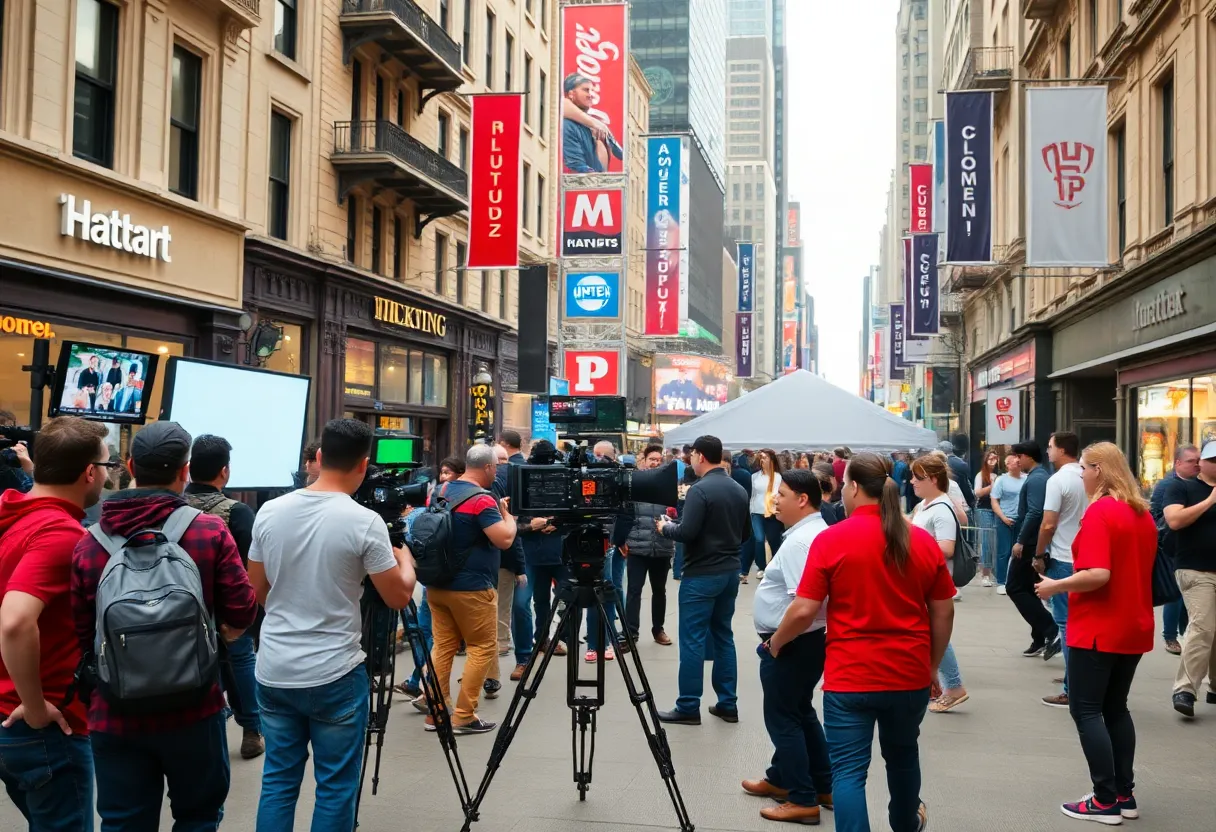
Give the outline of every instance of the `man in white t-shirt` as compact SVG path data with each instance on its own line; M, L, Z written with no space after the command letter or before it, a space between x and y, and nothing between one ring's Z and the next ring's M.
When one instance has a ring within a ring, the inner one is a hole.
M1046 486L1043 514L1033 565L1036 571L1052 579L1062 579L1073 575L1072 544L1079 531L1082 516L1088 503L1079 462L1079 438L1072 432L1055 432L1047 445L1048 457L1055 469ZM1068 593L1060 593L1051 599L1052 616L1059 630L1059 636L1044 649L1044 661L1060 652L1064 653L1065 671L1062 694L1043 697L1043 704L1053 707L1068 708L1068 653L1066 643L1066 626L1068 615Z
M331 832L352 832L369 712L369 678L361 645L360 601L366 575L387 605L398 610L407 606L415 585L414 561L406 548L392 548L384 520L350 498L365 477L373 435L366 423L344 418L326 424L319 449L320 474L314 484L266 503L255 520L249 557L249 576L265 613L255 671L266 751L257 821L257 830L288 830L294 827L296 806L310 743L318 789L311 826Z
M760 653L765 725L774 746L773 760L763 779L743 781L742 788L749 794L776 799L781 803L761 810L761 816L769 820L818 824L821 805L831 806L832 774L826 738L811 699L823 673L825 658L826 603L805 632L782 648L778 659L768 653L765 644L780 626L801 581L813 539L828 526L819 513L822 494L818 481L810 470L795 469L785 473L774 500L777 519L786 527L781 545L768 564L754 598L754 622L762 643Z

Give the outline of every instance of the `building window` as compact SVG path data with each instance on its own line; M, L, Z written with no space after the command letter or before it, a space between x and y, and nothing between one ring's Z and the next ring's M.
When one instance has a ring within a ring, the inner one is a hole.
M537 105L538 113L537 126L541 136L545 137L547 126L547 73L543 70L539 70L538 83L538 98Z
M484 81L487 87L494 88L494 57L495 35L495 25L496 19L494 13L487 10L486 15L486 48L485 77Z
M1118 259L1122 258L1126 245L1126 125L1121 125L1115 135L1116 191L1116 210L1118 253Z
M546 196L546 181L543 175L538 174L537 179L536 235L538 239L545 240L546 224L545 206Z
M292 129L292 122L288 117L272 111L270 129L270 148L268 202L268 232L270 236L283 240L288 239L288 227L290 184Z
M357 251L359 239L359 222L360 216L358 198L352 194L347 196L347 224L346 259L353 264L358 264Z
M1161 155L1163 183L1162 197L1163 217L1164 226L1171 226L1174 221L1174 156L1175 134L1174 112L1175 108L1174 93L1174 80L1172 75L1160 85L1161 107Z
M458 148L459 158L459 165L461 169L468 171L470 140L470 134L467 128L461 126L459 133L459 144Z
M362 63L355 59L352 63L351 108L351 122L359 122L361 119L361 97L363 89L362 82ZM359 135L359 131L352 128L353 132L352 139L352 145L356 140Z
M524 109L523 114L524 123L531 126L532 99L531 100L532 87L531 78L532 80L533 58L525 52L524 61L524 94L523 105Z
M740 192L740 184L736 182L732 184L732 197L734 201L738 201L741 199Z
M404 129L406 125L405 124L406 100L404 91L398 88L397 95L397 124Z
M499 272L499 318L505 321L507 318L507 305L508 273L505 269Z
M375 273L383 275L384 271L382 257L382 248L383 226L382 208L378 206L373 206L372 249L372 269Z
M472 40L472 0L464 0L463 7L462 30L462 61L464 65L471 66Z
M112 166L115 112L115 83L118 36L118 7L101 0L79 0L77 11L75 55L76 59L73 134L73 151L75 156L108 167Z
M490 308L491 280L491 272L481 272L481 311L489 314Z
M1091 56L1096 56L1099 44L1099 13L1098 8L1099 0L1089 0L1089 16L1091 47Z
M523 163L522 182L522 209L523 213L522 222L522 226L525 231L529 229L531 207L530 200L530 191L531 165L526 162Z
M504 68L504 83L503 90L507 92L513 92L513 69L514 37L510 32L505 33Z
M458 240L456 243L456 302L461 305L465 303L466 287L466 276L467 244Z
M540 4L540 12L541 16L540 23L540 27L543 32L547 31L547 25L548 21L547 14L548 3L543 0Z
M1060 43L1060 58L1062 70L1061 77L1066 78L1070 78L1071 66L1071 28L1065 31Z
M434 258L435 280L435 292L441 296L445 295L446 279L446 257L448 242L448 237L444 234L437 231L435 235L435 251Z
M438 114L437 123L437 152L446 160L449 156L450 116L445 112L441 110Z
M402 222L400 216L394 216L393 221L393 275L397 280L402 280L403 250Z
M286 57L294 60L296 56L297 35L296 30L297 7L296 0L275 0L274 50Z
M449 30L450 19L449 8L449 0L438 0L439 4L439 23L444 32L448 32Z
M375 94L374 107L374 116L377 123L385 118L384 109L386 103L384 93L384 82L383 77L379 72L375 72L375 85L374 90Z
M169 189L175 193L191 199L197 198L199 155L199 121L201 74L202 61L199 57L176 45L173 50L170 136Z

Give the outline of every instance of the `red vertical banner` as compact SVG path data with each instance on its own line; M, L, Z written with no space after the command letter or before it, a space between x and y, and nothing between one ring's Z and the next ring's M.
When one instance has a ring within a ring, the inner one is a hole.
M559 135L563 173L619 173L625 171L625 154L627 145L628 5L621 3L566 5L561 6L561 131Z
M914 234L933 232L933 169L931 164L911 164L909 168L910 196L910 232Z
M457 266L472 269L517 268L519 263L520 191L522 94L486 94L472 96L470 166L468 263Z

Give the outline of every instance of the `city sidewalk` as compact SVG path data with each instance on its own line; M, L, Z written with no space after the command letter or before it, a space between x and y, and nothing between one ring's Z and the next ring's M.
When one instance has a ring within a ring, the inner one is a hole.
M967 588L957 609L955 645L971 700L954 713L926 716L922 739L923 796L930 809L930 828L939 832L1048 832L1087 827L1060 814L1057 804L1082 797L1091 789L1073 724L1066 711L1042 706L1039 697L1056 691L1050 680L1062 673L1062 663L1021 657L1029 638L1011 603L978 585ZM609 702L601 713L592 786L583 804L571 780L569 711L564 707L565 663L556 661L489 791L476 830L483 832L574 832L591 822L599 832L675 829L674 815L615 666L609 663ZM1132 692L1132 709L1140 742L1136 768L1141 820L1124 824L1140 832L1205 832L1216 828L1216 806L1211 797L1216 775L1216 707L1200 703L1193 725L1174 714L1168 697L1178 659L1159 649L1145 657ZM770 749L763 727L751 613L755 580L741 591L735 626L740 667L740 724L728 726L705 713L713 698L704 700L702 727L668 726L678 781L697 829L745 832L783 828L758 818L764 802L741 793L739 780L763 775ZM365 792L360 830L456 832L462 821L453 786L435 736L422 732L422 717L397 698L385 743L378 796ZM253 830L262 764L239 759L239 729L231 723L232 789L222 829L243 832ZM646 639L640 649L662 710L674 704L678 647L664 648ZM458 748L475 792L494 736L458 737ZM877 751L870 779L870 819L874 831L887 830L885 778ZM308 830L313 787L306 779L295 830ZM506 713L510 688L496 701L482 703L481 715L496 722ZM24 828L8 800L0 797L0 830ZM832 813L824 813L822 828L832 828ZM674 603L667 631L675 636ZM167 807L161 829L172 828Z

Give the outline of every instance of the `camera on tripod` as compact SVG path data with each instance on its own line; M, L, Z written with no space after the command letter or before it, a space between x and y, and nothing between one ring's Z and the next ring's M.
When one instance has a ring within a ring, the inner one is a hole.
M429 485L428 481L411 481L412 473L421 467L422 439L416 436L397 432L378 433L374 438L366 477L353 497L357 503L377 513L387 524L392 544L399 547L405 542L405 523L403 515L410 509L425 506Z

